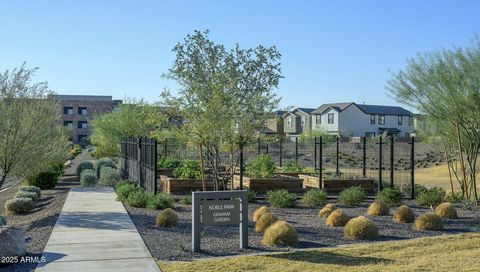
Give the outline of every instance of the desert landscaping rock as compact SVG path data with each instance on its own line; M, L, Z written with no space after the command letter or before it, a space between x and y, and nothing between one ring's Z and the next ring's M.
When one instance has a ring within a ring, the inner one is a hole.
M26 253L25 240L25 236L24 229L20 227L8 226L2 226L0 229L0 257L3 261L5 257L20 257L25 255Z

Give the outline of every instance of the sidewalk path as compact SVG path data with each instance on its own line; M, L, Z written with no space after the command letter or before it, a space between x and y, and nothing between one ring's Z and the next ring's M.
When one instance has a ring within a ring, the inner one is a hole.
M71 272L80 271L114 271L119 272L124 271L133 272L137 271L148 272L159 272L160 270L152 257L121 202L116 201L116 195L113 189L109 187L98 187L96 188L75 188L71 189L42 256L46 258L46 263L40 263L36 270L40 272L55 271L67 271Z

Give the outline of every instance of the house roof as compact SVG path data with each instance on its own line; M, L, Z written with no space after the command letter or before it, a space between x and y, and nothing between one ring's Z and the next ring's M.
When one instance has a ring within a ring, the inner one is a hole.
M387 115L398 115L411 116L412 114L411 112L401 107L395 106L391 106L373 105L355 104L363 111L368 114Z
M108 96L92 95L53 95L53 98L56 100L81 100L86 101L84 100L95 101L112 101L112 96Z
M311 114L315 109L311 108L296 108L290 111L286 111L281 115L284 116L285 116L289 114L296 115L298 115L294 112L299 111L301 111L307 114Z
M352 104L355 104L352 102L344 102L342 103L331 103L323 104L313 111L312 114L320 114L327 110L328 109L332 108L338 111L341 111L346 108Z

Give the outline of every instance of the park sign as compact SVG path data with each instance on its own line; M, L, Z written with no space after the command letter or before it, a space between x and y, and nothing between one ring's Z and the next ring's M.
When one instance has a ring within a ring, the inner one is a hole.
M248 195L246 190L239 190L237 191L218 191L196 192L192 192L192 250L196 252L200 251L200 235L202 226L218 226L237 225L239 226L240 248L244 249L248 247Z

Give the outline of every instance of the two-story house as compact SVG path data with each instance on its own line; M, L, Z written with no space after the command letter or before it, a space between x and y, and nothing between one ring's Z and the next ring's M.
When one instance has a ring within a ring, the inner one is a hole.
M305 132L311 131L312 127L312 117L311 113L316 109L310 108L296 108L287 112L282 115L284 120L283 123L283 129L284 133L288 136L298 136Z

